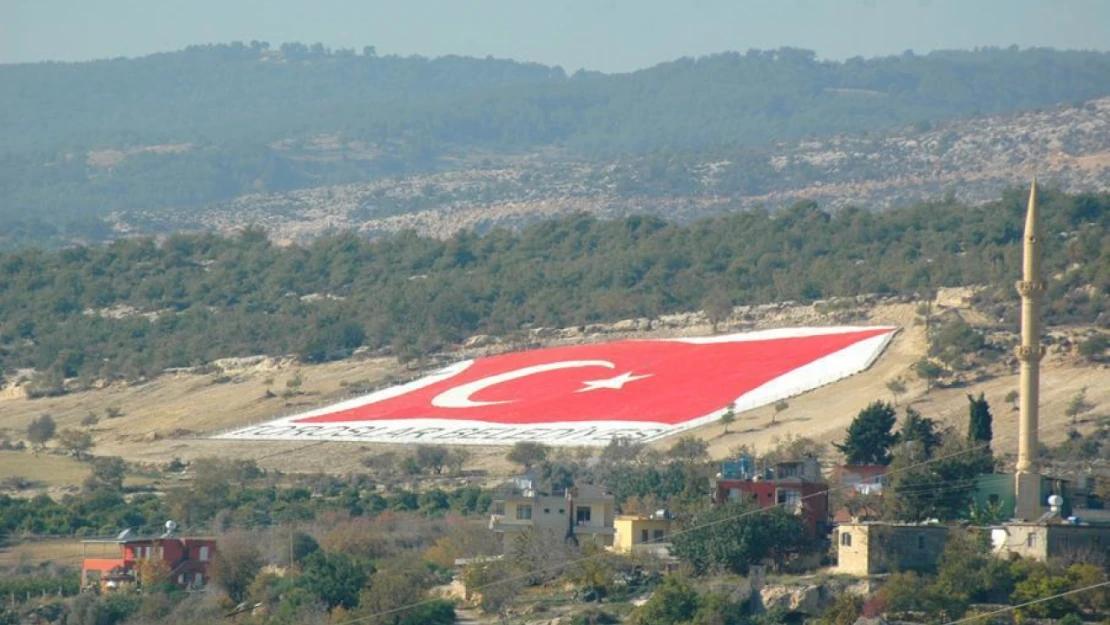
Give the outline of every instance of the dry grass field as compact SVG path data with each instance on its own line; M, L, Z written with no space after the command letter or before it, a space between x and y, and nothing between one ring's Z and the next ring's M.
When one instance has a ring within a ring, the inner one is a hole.
M33 454L28 451L0 451L0 479L18 476L45 487L63 487L80 484L89 474L89 465L70 457L43 453Z
M74 539L51 539L24 542L15 544L4 548L0 548L0 570L24 564L39 564L50 562L60 565L79 568L82 560L82 546L80 540Z
M309 367L274 359L242 363L225 363L222 374L173 373L137 386L116 386L36 401L9 395L0 397L0 437L22 438L27 423L41 413L52 414L60 429L81 427L80 420L93 411L101 418L91 429L96 441L95 454L118 455L137 462L160 463L211 456L253 459L262 467L292 472L348 473L363 470L360 461L369 454L388 449L404 451L405 447L337 442L323 443L211 440L212 434L337 401L350 396L352 387L376 386L392 376L412 375L388 358L348 360ZM865 372L789 400L789 407L772 422L771 406L740 414L726 436L721 425L703 426L692 433L709 441L712 456L720 459L742 442L764 450L786 434L809 436L824 441L839 440L855 414L873 400L891 398L885 384L895 378L905 379L908 388L900 403L912 403L925 415L962 428L966 425L966 394L984 392L995 410L995 451L1005 453L1016 445L1016 414L1002 398L1017 386L1017 371L1001 371L998 375L962 388L929 390L911 371L911 365L925 354L928 344L912 303L878 305L866 311L866 318L853 324L896 325L902 329L876 363ZM1051 349L1042 366L1042 438L1047 442L1060 441L1066 434L1065 404L1080 388L1087 387L1087 399L1097 407L1091 416L1110 413L1110 368L1085 363ZM38 467L25 462L29 455L0 455L0 476L18 474L53 485L76 484L84 477L85 466L68 459L53 457ZM504 459L505 448L470 448L474 459L468 467L497 477L513 470ZM813 313L813 307L797 307L802 313L764 320L759 327L831 323ZM298 395L288 399L281 397L289 379L303 378ZM683 334L708 334L711 328L684 328ZM974 324L982 316L965 309L964 317ZM105 418L110 407L118 408L123 416ZM661 440L656 446L668 447L672 440Z

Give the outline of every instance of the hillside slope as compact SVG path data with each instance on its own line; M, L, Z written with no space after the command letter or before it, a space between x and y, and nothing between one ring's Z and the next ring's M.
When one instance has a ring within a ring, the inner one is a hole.
M344 361L303 367L290 360L257 359L226 360L219 369L208 373L182 372L136 386L118 386L32 401L9 393L0 403L5 419L0 435L18 440L30 419L49 412L62 428L81 428L79 421L91 411L102 416L93 428L97 454L122 456L132 461L157 464L214 455L256 460L262 466L286 471L343 473L360 470L360 461L369 454L405 446L323 443L210 440L210 434L330 403L417 373L386 358ZM805 325L851 324L893 324L904 328L870 370L789 400L790 407L771 424L773 410L768 407L740 414L727 436L718 424L700 428L693 433L709 441L712 457L723 458L740 443L767 450L779 436L798 435L825 441L840 440L855 413L876 399L891 399L885 383L898 377L907 381L908 391L900 400L903 405L913 402L922 413L957 428L966 428L966 393L985 393L995 413L995 449L1004 454L1016 446L1016 416L1002 398L1017 385L1016 369L1010 366L997 367L964 386L927 390L911 371L911 365L926 355L927 345L915 302L892 300L835 309L806 305L770 305L734 317L724 325L729 331ZM1042 378L1042 436L1046 442L1058 442L1066 436L1065 403L1084 386L1098 415L1110 408L1110 391L1108 367L1081 362L1065 346L1050 348ZM702 314L687 314L658 319L650 332L628 332L623 324L596 327L593 335L557 340L563 343L652 336L703 335L711 331ZM504 448L477 448L471 468L502 476L513 469L503 458ZM303 378L295 396L282 398L288 379ZM1051 335L1074 336L1083 334L1083 328L1049 328ZM937 307L941 310L957 311L974 320L976 313L970 308ZM457 352L447 358L463 358L490 348ZM120 418L104 418L110 406L122 411ZM664 448L673 441L665 439L656 444Z

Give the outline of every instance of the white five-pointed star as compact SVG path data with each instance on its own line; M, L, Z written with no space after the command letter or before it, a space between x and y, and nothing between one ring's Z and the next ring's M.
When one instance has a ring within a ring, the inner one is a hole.
M601 380L588 381L584 381L585 387L574 392L585 392L603 389L620 389L627 383L652 376L652 374L638 375L633 375L630 371L615 377Z

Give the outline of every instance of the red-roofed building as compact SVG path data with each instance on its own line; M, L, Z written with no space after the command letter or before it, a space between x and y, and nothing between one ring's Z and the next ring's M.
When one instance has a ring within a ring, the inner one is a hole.
M809 534L820 539L829 533L829 508L828 485L821 477L819 464L814 458L801 462L778 463L773 470L749 477L733 474L727 464L713 483L713 502L720 504L732 500L746 499L762 509L777 506L781 506L804 517Z
M205 587L211 580L210 568L216 553L216 539L210 538L160 537L156 538L122 538L111 540L82 540L83 551L82 574L81 580L83 588L98 586L102 591L139 584L143 562L149 562L166 574L169 581L183 588L198 589Z

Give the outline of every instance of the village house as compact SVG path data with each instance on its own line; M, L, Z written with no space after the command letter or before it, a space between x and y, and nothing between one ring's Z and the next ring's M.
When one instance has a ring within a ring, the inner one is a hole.
M845 489L854 491L864 495L881 493L884 486L888 485L888 479L886 475L889 470L888 465L872 464L863 465L839 465L833 468L831 474L831 481Z
M1055 522L1009 522L991 529L991 541L995 553L1001 557L1019 556L1045 562L1058 558L1073 562L1090 562L1105 561L1110 550L1110 525L1092 525L1068 522L1056 518Z
M735 500L746 500L762 509L778 506L804 517L808 535L819 538L829 533L829 507L828 484L822 477L819 463L812 457L800 462L783 462L763 471L756 471L749 461L742 457L738 462L723 464L721 471L714 480L712 496L715 503L719 504Z
M618 515L614 522L615 533L611 550L622 554L642 554L651 555L666 559L670 558L670 545L669 538L672 532L673 519L666 512L661 510L650 515Z
M562 491L542 492L536 488L535 477L525 476L513 480L494 503L495 513L491 516L489 527L492 531L508 536L531 530L550 531L583 544L590 542L604 546L612 545L614 535L615 499L612 494L601 488L589 485L575 486Z
M218 550L215 538L165 536L153 538L131 537L126 530L116 539L82 541L83 556L82 560L81 583L83 588L97 588L103 591L127 588L143 584L143 574L165 575L166 580L182 588L196 590L204 588L211 580L210 568Z
M943 550L949 533L949 527L935 524L904 524L873 522L841 523L834 533L837 557L835 572L858 576L868 576L906 570L930 570L935 567L937 559Z

